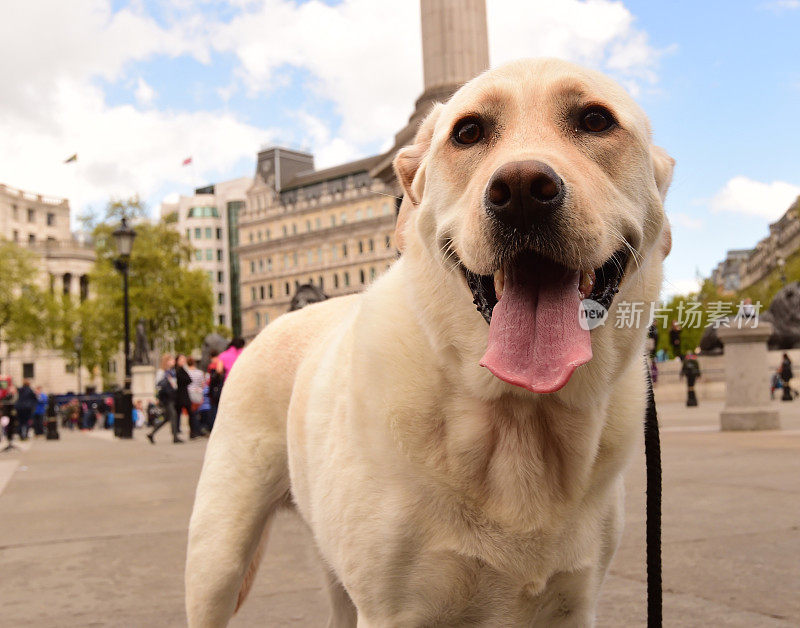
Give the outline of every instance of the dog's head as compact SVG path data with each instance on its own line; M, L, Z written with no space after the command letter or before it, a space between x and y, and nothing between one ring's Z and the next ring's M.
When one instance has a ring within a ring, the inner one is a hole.
M576 367L592 358L591 334L579 320L583 299L591 299L608 310L651 258L659 266L669 249L669 229L663 214L663 199L672 176L673 160L661 149L652 145L648 119L623 88L603 75L554 59L518 61L485 73L463 86L445 105L437 105L422 125L413 144L399 151L394 167L405 194L409 227L401 230L401 239L418 239L419 249L449 275L455 273L489 325L487 351L480 362L502 380L538 392L551 392L563 387ZM655 299L652 289L635 297Z

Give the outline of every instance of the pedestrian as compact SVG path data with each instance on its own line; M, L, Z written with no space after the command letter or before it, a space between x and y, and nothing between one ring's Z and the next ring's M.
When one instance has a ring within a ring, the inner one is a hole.
M772 375L770 385L770 398L774 400L774 394L775 390L782 389L783 387L781 380L781 370L779 367Z
M209 375L208 392L210 408L209 417L209 430L213 428L218 411L219 404L226 373L223 363L216 352L212 350L208 373Z
M224 377L225 379L230 372L231 368L242 352L245 343L242 337L234 337L231 341L225 351L219 354L218 359L221 361L224 368Z
M796 395L790 385L790 381L793 377L792 362L787 353L784 353L782 359L780 370L780 375L782 382L783 388L782 401L791 401Z
M677 357L683 360L683 353L681 349L681 334L682 330L680 325L677 320L673 320L669 335L670 346L673 353L673 357Z
M145 413L143 407L143 403L141 398L134 403L134 406L132 412L133 425L137 428L143 427L145 425L146 419Z
M161 361L161 366L156 375L156 396L163 413L157 420L151 431L147 435L148 440L155 445L154 436L159 429L167 423L171 424L174 444L185 442L179 438L178 423L178 416L176 410L176 401L177 383L174 369L175 361L170 354L163 354Z
M190 401L192 405L192 409L195 414L199 414L199 409L204 401L203 389L205 381L205 374L197 367L195 359L189 355L186 360L186 369L190 377L191 381L188 389ZM202 422L201 429L202 431Z
M701 378L701 373L697 357L691 350L684 358L681 373L686 379L687 383L687 396L686 407L698 406L698 403L694 388L697 379Z
M17 425L21 440L27 440L32 417L38 401L35 393L30 386L30 381L25 379L22 386L18 390L18 395L15 406L16 412Z
M33 422L34 436L37 437L44 435L44 419L47 409L49 396L43 392L41 385L35 388L35 393L37 397L37 403L35 407L33 418Z
M188 363L185 355L179 354L176 359L175 371L177 384L176 397L176 411L180 420L181 414L185 410L188 416L190 431L190 439L199 438L202 434L198 418L193 409L193 405L190 396L189 389L192 383L192 379L187 369Z

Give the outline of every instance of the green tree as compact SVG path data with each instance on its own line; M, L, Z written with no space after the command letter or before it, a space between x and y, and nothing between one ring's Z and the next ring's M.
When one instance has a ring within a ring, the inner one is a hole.
M0 342L4 342L11 351L31 342L39 347L47 343L49 334L45 333L49 328L50 318L55 310L53 300L48 292L40 287L40 274L35 254L12 242L0 239L0 297Z
M177 231L162 222L153 223L140 219L135 225L136 235L129 266L129 292L131 336L133 342L136 320L144 319L148 338L165 346L174 346L176 351L189 352L200 345L203 339L213 328L213 293L206 273L201 270L191 270L187 267L194 252ZM84 339L83 361L90 367L99 366L104 369L123 341L123 302L122 277L113 264L117 256L113 234L121 217L141 216L145 213L139 200L135 198L128 201L112 201L106 211L104 220L95 227L93 233L97 258L90 276L91 295L79 308L79 327Z

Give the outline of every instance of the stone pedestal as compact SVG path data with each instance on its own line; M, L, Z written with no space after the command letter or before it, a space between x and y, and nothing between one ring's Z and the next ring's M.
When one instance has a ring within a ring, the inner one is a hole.
M146 408L148 401L155 400L155 377L156 369L150 365L136 365L131 368L132 381L131 382L131 388L134 406L138 400L141 400Z
M780 429L778 411L770 405L769 391L770 385L769 380L770 376L767 359L767 340L773 332L772 324L762 321L755 322L750 321L742 322L739 329L738 320L731 323L731 327L718 329L718 335L724 346L724 353L726 388L726 399L724 408L720 415L721 427L722 431Z

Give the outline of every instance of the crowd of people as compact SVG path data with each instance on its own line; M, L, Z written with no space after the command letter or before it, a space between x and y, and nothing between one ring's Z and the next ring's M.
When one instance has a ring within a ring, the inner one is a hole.
M154 385L154 401L146 405L138 399L133 406L133 423L136 428L150 428L146 435L150 443L155 443L155 435L165 424L170 424L174 443L183 443L181 424L183 416L187 416L190 439L207 436L213 428L224 382L231 368L243 350L244 342L243 338L234 338L222 353L212 351L207 369L202 371L193 357L180 354L176 355L166 354L162 356L161 367L156 374ZM107 395L71 395L57 403L54 396L44 392L41 386L32 387L31 381L27 379L17 388L9 380L0 399L0 432L10 442L16 434L22 440L27 440L32 432L35 437L44 436L48 421L56 424L60 421L62 427L69 429L91 430L100 427L111 429L114 424L114 397Z
M165 425L170 424L174 443L182 443L181 434L181 419L184 413L188 419L190 439L207 436L213 428L224 382L232 366L243 350L244 342L243 338L234 338L223 353L211 352L209 364L205 372L198 368L194 359L181 354L174 356L165 353L161 359L160 369L156 372L155 383L156 396L160 412L147 435L149 441L155 445L155 435Z

